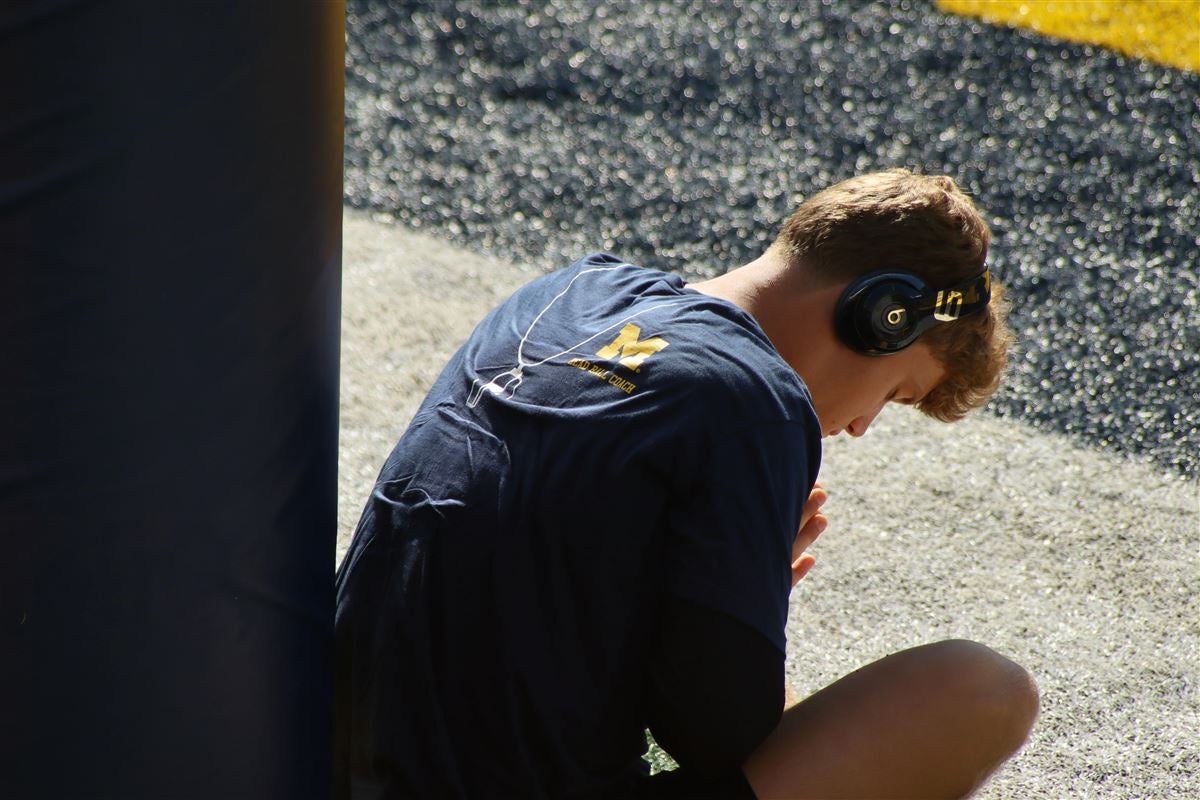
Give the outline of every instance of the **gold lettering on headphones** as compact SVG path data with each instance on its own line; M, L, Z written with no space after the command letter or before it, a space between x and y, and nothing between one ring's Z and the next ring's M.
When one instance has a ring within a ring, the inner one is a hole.
M959 317L963 303L963 296L961 292L952 290L942 290L938 292L935 306L934 317L939 321L946 322L955 320Z
M887 320L888 324L895 327L899 327L903 324L905 316L905 309L901 308L894 308L887 313Z

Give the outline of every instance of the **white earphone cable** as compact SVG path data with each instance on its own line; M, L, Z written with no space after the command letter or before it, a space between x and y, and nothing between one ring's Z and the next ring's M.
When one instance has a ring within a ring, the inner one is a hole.
M479 379L475 379L468 401L468 406L473 408L477 405L485 390L496 397L508 393L511 397L522 382L524 369L537 367L571 353L616 327L622 326L643 314L662 308L683 305L690 301L683 299L661 302L640 310L600 330L583 340L559 352L535 362L526 363L523 350L533 329L554 304L571 290L577 280L590 273L605 272L635 266L625 262L613 266L583 270L573 277L566 287L554 297L534 318L520 340L517 350L517 365L513 368L498 374L489 382L485 384Z

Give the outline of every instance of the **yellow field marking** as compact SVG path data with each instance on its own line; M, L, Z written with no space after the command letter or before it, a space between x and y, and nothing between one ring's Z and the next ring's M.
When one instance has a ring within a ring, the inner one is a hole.
M1102 45L1129 55L1192 71L1200 71L1200 0L937 0L938 7L945 12L980 18L988 22L1031 29L1039 33L1072 41Z

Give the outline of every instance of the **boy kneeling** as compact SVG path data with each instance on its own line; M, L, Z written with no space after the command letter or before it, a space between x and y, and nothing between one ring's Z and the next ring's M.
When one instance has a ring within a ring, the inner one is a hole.
M695 286L601 253L533 281L488 315L446 367L382 470L338 577L337 785L341 797L931 797L967 795L1022 745L1038 711L1037 689L1023 668L979 644L957 641L926 645L875 662L783 712L785 631L789 592L815 562L805 551L827 526L818 474L824 435L861 435L888 402L908 403L945 422L959 419L996 391L1009 342L999 287L991 283L984 262L991 234L970 201L948 178L918 176L899 170L853 178L810 198L788 219L774 244L757 260ZM647 726L681 768L649 778L643 759Z

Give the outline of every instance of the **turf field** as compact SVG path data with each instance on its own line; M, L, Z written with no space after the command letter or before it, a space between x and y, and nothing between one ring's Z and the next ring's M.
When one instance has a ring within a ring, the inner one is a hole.
M594 249L611 249L634 261L695 275L717 272L756 256L798 198L841 177L897 165L952 175L979 200L997 234L990 264L1019 300L1013 318L1023 337L1011 382L991 411L1185 473L1200 467L1200 280L1196 268L1200 134L1200 75L1113 51L948 14L927 3L716 3L637 3L621 14L585 3L515 4L350 4L348 48L346 199L351 205L390 213L403 224L516 261L548 269Z
M345 308L340 526L343 549L375 473L440 364L488 308L528 277L597 248L691 276L712 274L755 256L798 198L835 179L894 165L951 174L977 198L997 235L990 263L1011 290L1019 340L1011 380L987 411L957 426L939 426L903 410L884 415L864 441L830 443L821 480L830 488L831 529L817 546L818 566L792 597L788 676L802 694L894 649L958 635L985 642L1024 663L1041 681L1044 714L1026 750L985 790L984 797L1187 797L1200 795L1200 287L1197 267L1200 163L1200 80L1195 71L1197 3L1021 3L1014 17L999 14L1006 3L740 3L666 3L603 11L590 3L456 4L350 3L347 75L347 205ZM1167 54L1153 41L1150 22L1088 18L1101 34L1062 21L1084 5L1169 14Z

